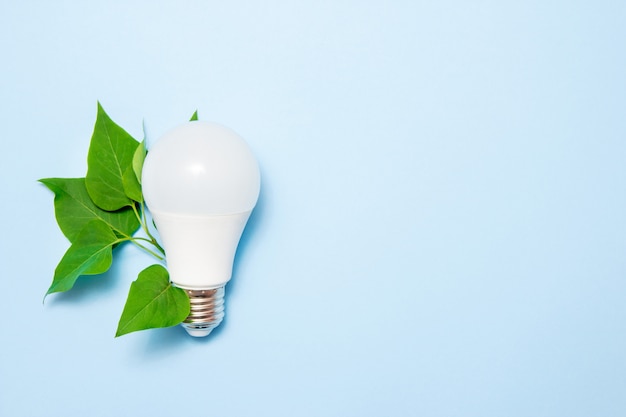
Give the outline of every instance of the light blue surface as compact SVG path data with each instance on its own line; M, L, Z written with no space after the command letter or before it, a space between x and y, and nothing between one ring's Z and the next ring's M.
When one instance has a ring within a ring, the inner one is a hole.
M2 129L1 275L0 416L410 416L626 416L626 3L617 1L437 1L162 2L3 1L0 6L0 125ZM243 135L259 158L263 180L261 200L244 237L228 292L226 322L207 340L194 340L177 328L113 337L131 280L152 260L130 246L120 250L121 260L103 277L81 279L72 293L41 299L68 244L54 222L51 193L35 181L41 177L83 177L97 99L116 121L139 138L143 119L151 141L198 110L201 119L221 122Z

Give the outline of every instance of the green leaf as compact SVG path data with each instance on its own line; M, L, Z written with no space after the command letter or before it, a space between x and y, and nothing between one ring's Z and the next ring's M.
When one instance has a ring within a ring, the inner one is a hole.
M196 110L193 114L191 118L190 117L190 121L197 121L198 119L198 111Z
M170 327L179 324L190 314L190 301L184 290L173 286L169 281L169 274L163 266L156 264L143 270L139 275L137 280L132 283L124 309L117 328L116 337L136 331L154 328Z
M39 180L55 194L54 203L55 215L60 228L66 237L73 243L81 232L90 221L98 219L106 223L109 227L122 236L130 236L137 230L140 224L132 208L127 207L120 210L111 212L102 210L93 203L87 191L84 178L48 178Z
M142 189L139 183L133 167L132 166L127 168L122 177L123 185L126 195L133 200L139 202L143 201Z
M102 209L110 211L117 210L123 207L132 205L132 201L126 194L123 179L124 174L128 168L132 166L134 153L139 144L132 136L110 119L100 104L98 102L98 113L88 153L88 170L86 178L86 186L90 196L95 204Z
M78 236L76 240L64 255L56 269L53 281L46 295L57 292L67 291L72 288L79 276L84 275L91 275L104 273L108 270L112 262L112 246L118 239L107 224L100 220L94 220L88 223Z
M147 154L145 142L145 138L137 148L133 156L132 167L137 179L138 183L141 184L141 179L143 166L145 158Z

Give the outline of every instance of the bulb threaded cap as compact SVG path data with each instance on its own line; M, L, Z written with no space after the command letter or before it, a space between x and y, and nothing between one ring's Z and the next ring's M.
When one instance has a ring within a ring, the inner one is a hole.
M201 290L197 289L184 289L190 299L190 305L191 307L189 316L183 321L182 325L189 335L196 337L203 337L209 335L211 331L221 323L224 316L224 296L225 292L224 285L218 288Z

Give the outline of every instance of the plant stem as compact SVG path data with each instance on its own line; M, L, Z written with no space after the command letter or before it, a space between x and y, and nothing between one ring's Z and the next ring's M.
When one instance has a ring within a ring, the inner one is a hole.
M139 240L145 241L152 244L150 240L143 238L137 238L130 236L125 235L125 236L121 238L113 243L116 244L128 241L132 242L135 245L151 255L159 260L163 261L165 259L164 254L160 255L139 242Z
M151 234L147 225L147 222L145 214L145 206L143 202L141 202L141 215L137 206L138 202L133 201L132 207L133 211L141 226L143 231L147 234L148 238L142 237L135 237L124 234L123 238L119 240L119 242L130 241L135 245L159 260L163 261L165 258L165 251L157 241L155 237ZM151 249L140 243L140 241L146 242L155 248L160 253L157 253Z
M147 219L145 213L146 212L145 208L145 204L142 200L141 205L141 215L138 211L135 202L133 202L132 207L135 214L140 223L142 228L149 238L150 239L141 238L148 242L156 248L165 256L165 250L161 246L156 239L151 233L147 224Z
M164 261L165 257L158 254L148 248L137 241L141 238L132 238L131 236L130 241L133 243L137 246L153 256L159 260ZM151 243L153 243L146 239L142 239L140 240L145 240Z

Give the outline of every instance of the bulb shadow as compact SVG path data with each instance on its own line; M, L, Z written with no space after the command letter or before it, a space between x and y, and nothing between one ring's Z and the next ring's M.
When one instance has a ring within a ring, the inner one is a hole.
M262 185L257 203L249 218L238 245L234 260L232 278L227 285L225 295L225 302L227 303L231 295L235 293L238 283L238 272L242 263L245 258L245 254L258 231L262 225L262 221L265 213L267 196L266 186Z
M169 327L170 328L154 329L149 331L149 335L146 342L140 354L143 358L154 359L158 359L163 357L167 357L177 352L189 343L186 332L180 325Z
M164 359L178 354L187 347L200 344L209 344L214 339L219 337L224 330L227 321L225 317L221 324L206 337L191 337L181 325L165 328L151 330L149 335L139 354L143 359L154 360Z

